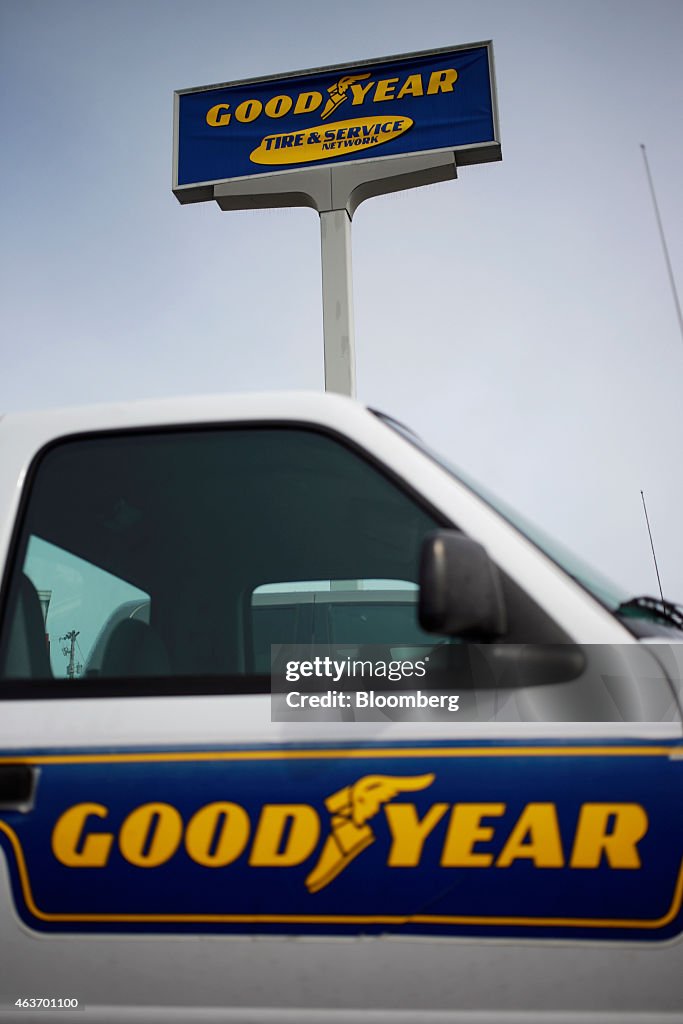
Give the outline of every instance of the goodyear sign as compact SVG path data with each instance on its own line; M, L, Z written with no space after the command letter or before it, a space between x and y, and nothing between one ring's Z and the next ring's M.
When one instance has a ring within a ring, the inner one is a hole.
M181 91L175 93L174 192L181 198L183 190L245 177L311 166L332 166L344 162L434 151L457 151L459 164L500 159L496 119L491 49L488 43L297 73L286 77L262 79Z
M0 843L10 868L15 906L28 926L40 930L270 933L413 934L645 940L668 939L682 930L683 821L678 813L683 767L676 744L518 743L337 747L238 748L218 750L37 754L11 758L39 770L34 806L23 811L0 811Z

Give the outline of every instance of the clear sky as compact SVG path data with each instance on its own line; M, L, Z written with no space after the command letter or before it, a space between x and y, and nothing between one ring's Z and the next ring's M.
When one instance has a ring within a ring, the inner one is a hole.
M353 242L358 398L412 425L425 439L633 593L657 593L640 491L646 494L665 596L683 602L683 474L681 469L683 348L639 146L646 143L675 274L683 290L683 79L683 4L678 0L506 0L288 2L193 0L0 0L1 200L0 407L3 411L187 393L323 387L319 223L311 209L223 213L212 203L181 207L171 192L172 90L431 48L493 39L503 148L503 163L462 168L456 181L370 200L354 215Z

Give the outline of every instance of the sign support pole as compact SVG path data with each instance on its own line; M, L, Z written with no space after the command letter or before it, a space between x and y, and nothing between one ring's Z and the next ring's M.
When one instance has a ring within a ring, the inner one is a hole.
M457 167L454 151L405 156L376 161L360 162L338 167L318 167L286 172L271 176L220 183L211 186L212 197L223 211L288 207L308 207L317 211L320 217L325 391L356 397L356 379L351 246L351 224L353 216L360 203L372 197L457 178ZM180 201L202 201L200 195Z
M356 387L351 246L351 220L346 209L320 212L322 280L325 390L355 397Z

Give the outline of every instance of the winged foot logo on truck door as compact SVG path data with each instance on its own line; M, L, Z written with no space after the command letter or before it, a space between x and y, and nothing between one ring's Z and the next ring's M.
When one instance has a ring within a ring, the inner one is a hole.
M305 883L309 892L316 893L334 880L347 865L374 841L375 836L367 821L376 815L382 806L400 793L413 792L424 789L434 781L434 773L410 777L400 777L385 775L366 775L351 785L344 787L326 799L325 804L331 815L331 829L316 865L307 877Z

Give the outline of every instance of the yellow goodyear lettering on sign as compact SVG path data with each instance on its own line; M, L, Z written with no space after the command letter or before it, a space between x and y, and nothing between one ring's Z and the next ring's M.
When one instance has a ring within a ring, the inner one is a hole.
M403 79L399 76L376 80L372 79L369 72L343 76L327 88L324 106L322 93L316 90L298 93L293 96L283 94L275 96L264 102L256 98L250 98L242 101L233 112L229 103L220 103L211 107L204 116L209 127L224 128L231 123L233 115L238 122L249 123L262 116L274 119L282 117L291 112L295 115L310 114L322 107L319 117L325 122L344 103L350 99L351 106L400 100L406 97L415 98L453 92L459 74L455 68L443 68L429 72L408 74Z
M351 119L297 132L267 135L262 140L259 146L251 152L250 159L253 163L264 165L288 165L344 156L363 150L368 151L403 134L411 128L414 122L411 118L400 116L382 116Z
M211 107L206 114L206 122L211 127L224 127L229 125L232 117L229 104L221 103Z

